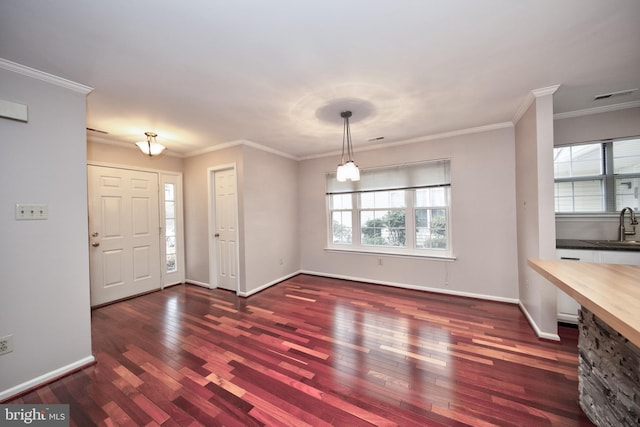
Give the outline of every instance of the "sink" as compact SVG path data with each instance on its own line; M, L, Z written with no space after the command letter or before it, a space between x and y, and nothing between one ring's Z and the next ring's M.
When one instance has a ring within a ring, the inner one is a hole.
M613 247L636 247L640 248L640 240L627 240L623 241L615 240L584 240L586 242L597 245Z

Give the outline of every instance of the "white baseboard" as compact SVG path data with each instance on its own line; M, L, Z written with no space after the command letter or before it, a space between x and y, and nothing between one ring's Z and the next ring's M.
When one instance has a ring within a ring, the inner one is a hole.
M195 285L209 289L212 289L216 287L211 287L211 285L207 283L197 281L189 279L186 279L185 283Z
M276 284L295 276L301 273L301 271L296 271L296 272L289 274L277 279L263 285L257 288L247 292L238 292L238 296L244 297L248 297L261 291Z
M0 402L6 400L23 392L40 386L74 371L85 367L95 362L95 357L92 355L37 377L8 389L0 392Z
M490 295L458 291L450 290L439 288L426 287L401 283L385 281L373 280L369 278L365 278L334 274L329 273L305 270L299 270L295 272L277 279L248 292L238 292L238 296L244 297L248 297L265 289L299 274L306 274L324 277L355 281L407 289L423 291L455 296L474 298L484 300L514 304L518 305L536 334L540 338L555 341L560 341L559 335L545 332L541 330L526 309L520 300L516 298L508 298ZM208 284L187 280L188 283L199 285L209 288ZM577 323L577 319L573 320L566 319L572 323Z
M521 310L527 319L529 323L534 330L538 338L546 339L554 341L560 341L560 338L558 334L554 334L542 331L538 326L521 301L518 304Z
M363 278L325 273L305 270L300 270L299 274L307 274L354 281L376 284L407 289L438 293L448 295L459 296L506 303L516 304L520 303L518 299L501 297L489 295L450 290L439 288L426 287L401 283L375 280L367 278Z
M575 315L558 313L557 319L561 322L573 324L577 325L579 324L579 320L578 315Z

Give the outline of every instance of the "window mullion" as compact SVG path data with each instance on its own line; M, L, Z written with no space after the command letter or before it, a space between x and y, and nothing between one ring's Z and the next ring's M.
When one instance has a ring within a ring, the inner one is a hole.
M361 224L360 215L361 210L360 205L360 193L352 193L352 244L356 247L360 247L361 243Z
M603 144L604 156L604 181L605 189L604 187L606 211L611 212L616 211L615 200L616 189L615 186L615 178L613 173L614 169L613 160L613 141L608 141Z
M405 242L406 248L415 249L416 228L415 221L415 190L406 190L405 193Z

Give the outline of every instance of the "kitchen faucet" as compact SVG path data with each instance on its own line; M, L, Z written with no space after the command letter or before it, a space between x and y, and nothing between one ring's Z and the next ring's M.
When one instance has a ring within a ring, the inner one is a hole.
M634 226L638 224L635 214L634 209L630 207L626 207L621 210L620 214L619 231L619 242L625 242L625 236L630 235L635 235L636 231ZM632 227L632 231L626 231L624 221L625 215L625 211L629 210L630 216L630 224Z

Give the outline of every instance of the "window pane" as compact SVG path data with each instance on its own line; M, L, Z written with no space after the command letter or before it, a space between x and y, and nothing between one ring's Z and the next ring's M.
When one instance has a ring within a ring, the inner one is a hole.
M640 139L635 139L633 140L619 140L613 142L613 150L614 174L621 174L640 173Z
M448 193L449 187L437 187L435 188L426 188L416 189L415 192L416 197L415 206L418 207L443 206L447 206Z
M175 220L173 219L167 219L166 222L165 236L174 236L176 235L175 226Z
M379 210L375 211L361 211L361 241L363 245L386 246L405 247L406 237L405 214L404 210Z
M601 212L605 211L605 206L603 185L601 180L586 180L588 181L558 182L555 183L555 206L556 212Z
M604 196L602 182L598 180L591 181L580 181L574 182L573 188L574 190L574 212L598 212L605 211Z
M165 194L165 198L164 196L165 201L174 201L174 184L169 183L165 183L164 188Z
M338 244L352 244L352 213L349 211L336 212L332 212L332 242Z
M175 184L171 183L164 183L164 196L165 234L164 232L166 241L165 246L165 263L166 273L171 273L177 271L176 256L176 222L175 218L176 214L175 209Z
M555 185L555 211L565 213L569 212L573 212L573 187L572 182L556 182Z
M587 144L554 148L554 175L556 179L561 178L579 177L600 175L603 173L602 148L602 143Z
M390 191L388 195L388 207L391 208L403 208L406 206L405 199L405 194L404 190L399 190L401 191Z
M166 262L166 272L169 273L177 271L176 255L174 254L170 254L172 255L167 255Z
M404 190L398 190L396 191L364 192L360 194L360 205L362 209L377 209L400 208L405 208L405 194Z
M447 249L446 211L444 209L416 209L416 247L422 249Z
M619 211L625 207L630 207L637 211L640 210L640 178L618 178L616 181L616 210Z
M167 255L171 254L175 254L175 237L171 236L172 237L167 236L169 237L166 237L166 251Z
M352 194L336 194L331 196L331 203L332 209L338 210L345 209L352 209Z
M175 203L173 202L165 202L165 218L168 219L174 219L175 217Z

